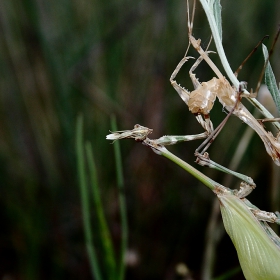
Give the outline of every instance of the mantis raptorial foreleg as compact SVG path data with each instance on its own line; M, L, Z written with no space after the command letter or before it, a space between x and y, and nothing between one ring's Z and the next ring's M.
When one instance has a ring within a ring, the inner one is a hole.
M195 39L192 33L194 14L194 7L193 9L192 18L190 21L189 9L189 5L187 1L188 9L189 44L193 46L200 56L190 70L190 76L195 88L193 91L189 91L178 84L175 79L176 76L184 64L190 57L184 56L172 74L170 80L171 84L183 100L188 106L190 111L195 114L198 121L210 135L213 130L213 125L210 119L210 112L217 96L224 109L225 109L238 117L243 122L250 126L260 137L264 144L267 152L278 166L280 163L280 143L277 135L276 139L271 133L266 131L264 128L254 117L241 102L238 102L241 96L252 97L246 89L246 82L240 82L238 87L232 87L208 55L209 51L202 49L200 39ZM213 78L209 81L200 83L193 72L202 60L206 62L217 76Z
M214 128L209 116L209 113L213 106L213 104L216 98L216 95L212 95L212 98L209 98L209 101L204 102L204 108L201 104L200 100L198 100L198 105L194 96L195 94L194 92L190 92L180 85L175 79L182 66L192 57L188 57L184 56L184 57L179 63L173 72L170 79L171 84L178 93L181 98L187 105L192 113L196 115L197 120L206 131L210 134ZM193 72L201 62L204 59L201 55L193 65L189 71L190 76L195 89L201 87L201 85ZM206 55L212 51L205 51ZM203 120L202 114L205 118ZM201 97L204 99L204 96Z
M187 62L190 58L193 59L193 57L188 57L184 56L183 58L178 64L172 74L170 78L170 80L171 84L178 93L182 100L187 104L188 104L189 99L189 95L191 93L179 84L177 83L175 79L182 66Z

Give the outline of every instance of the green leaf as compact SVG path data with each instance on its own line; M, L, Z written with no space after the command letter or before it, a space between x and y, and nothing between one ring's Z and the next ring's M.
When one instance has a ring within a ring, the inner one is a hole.
M225 53L224 50L222 43L222 28L221 21L222 23L220 12L221 14L221 8L219 0L214 0L208 1L204 0L200 0L200 2L204 10L207 17L212 34L216 47L219 56L222 64L226 73L227 73L228 77L235 87L238 88L240 83L233 72L230 66Z
M277 107L278 112L280 115L280 92L277 86L277 83L271 66L269 62L268 60L268 62L265 71L265 83L267 86ZM265 61L267 61L269 54L268 56L268 51L265 45L263 44L262 43L262 47Z
M222 6L221 8L220 0L212 0L211 3L211 7L212 5L213 12L217 27L220 38L222 41L222 21L221 12Z
M122 232L122 236L120 246L120 262L118 266L119 270L118 280L123 280L125 277L125 255L127 250L128 242L128 229L127 212L125 196L124 180L121 154L120 145L118 141L117 140L114 144L114 149L116 166L118 193L120 209L120 213ZM111 118L111 125L112 131L117 131L117 125L115 116L114 116L112 117Z
M80 115L77 120L76 131L76 142L77 164L81 197L81 203L82 209L84 230L86 246L89 257L92 273L92 274L96 280L102 280L103 278L101 271L102 263L106 269L106 279L113 280L117 279L117 268L113 244L108 225L105 217L104 208L102 204L100 190L97 175L97 170L94 158L91 144L88 142L84 145L83 130L83 120ZM94 230L91 221L90 192L88 185L91 186L93 195L94 209L96 212L96 218ZM102 258L98 258L96 248L93 242L94 233L100 236L100 243L102 250ZM88 179L87 172L90 174Z
M97 217L96 222L97 227L95 230L99 232L101 237L101 244L103 251L102 259L104 260L107 275L107 279L114 280L118 277L116 277L117 274L116 269L117 269L115 256L113 244L112 239L107 221L106 222L105 211L101 199L101 195L99 185L97 179L97 170L94 158L93 153L92 147L90 142L87 142L85 146L86 153L90 175L90 181L92 189L93 195L93 199L95 207Z
M229 194L227 195L222 195L218 196L221 203L220 207L225 228L233 243L237 251L238 256L244 275L247 280L278 280L280 273L280 250L271 239L258 220L251 212L242 200L235 196Z
M76 132L76 143L77 165L77 169L78 173L80 190L83 220L85 239L86 246L90 262L91 270L92 274L96 280L103 280L101 273L100 264L97 257L97 253L94 246L93 241L93 235L90 214L90 210L89 193L87 183L86 173L85 158L84 148L83 131L83 120L82 116L77 117Z

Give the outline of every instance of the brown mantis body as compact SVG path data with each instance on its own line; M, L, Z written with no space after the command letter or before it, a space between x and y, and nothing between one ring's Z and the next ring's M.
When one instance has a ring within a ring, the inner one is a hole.
M210 117L210 112L214 104L216 97L225 109L235 115L252 128L261 138L265 146L267 152L272 158L276 165L280 166L280 143L277 135L276 139L271 132L267 132L264 128L238 99L242 95L247 83L242 82L240 84L239 89L232 87L207 54L211 51L204 51L200 45L200 39L195 39L192 34L192 24L188 20L189 32L189 45L192 45L196 49L200 56L191 68L189 74L195 89L190 92L178 84L175 79L182 66L192 57L188 57L185 55L173 72L170 78L171 83L182 99L188 106L190 111L195 114L198 121L207 132L210 135L214 129ZM200 83L193 72L202 60L205 60L217 76L206 82Z
M197 135L181 136L164 136L158 139L149 139L148 136L152 131L151 129L137 125L131 130L121 131L108 135L107 139L115 140L126 138L133 138L138 141L149 147L156 153L163 156L172 161L197 178L214 192L219 199L225 228L232 240L236 248L242 269L246 279L271 279L275 280L279 278L280 239L267 224L266 222L275 222L280 225L280 214L262 211L248 201L245 197L255 188L255 184L251 178L228 169L210 160L207 153L204 153L215 137L219 132L230 115L234 114L256 131L262 140L268 153L277 165L280 165L280 144L278 140L260 124L240 101L242 96L245 95L245 82L241 83L236 87L231 86L227 79L223 76L216 66L208 56L209 51L204 51L200 45L200 40L196 40L191 34L192 26L189 21L189 43L196 49L200 56L191 68L189 72L194 86L194 90L190 92L178 84L175 79L177 74L181 68L191 57L184 56L172 74L170 80L172 85L205 130L205 132ZM184 161L174 155L165 148L166 145L171 145L181 141L187 141L208 137L196 151L200 164L208 166L236 176L242 180L239 190L231 190L223 186L209 178ZM210 113L213 107L216 98L229 113L223 122L214 130L213 125L210 119ZM206 82L200 83L193 72L202 60L205 60L217 76ZM201 153L198 152L202 145L206 146Z

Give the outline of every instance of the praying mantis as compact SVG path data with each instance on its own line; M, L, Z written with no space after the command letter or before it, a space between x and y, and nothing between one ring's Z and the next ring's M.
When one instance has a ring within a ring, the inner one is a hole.
M188 10L188 29L189 45L186 53L173 72L170 78L170 82L181 98L187 105L205 131L197 135L173 136L163 136L157 139L151 139L147 137L152 133L152 129L137 124L132 130L117 131L107 135L106 139L115 141L119 139L132 138L151 148L154 152L167 158L175 163L197 178L216 194L220 202L222 215L225 227L236 248L242 269L246 279L263 280L279 280L280 270L279 262L280 258L280 238L272 231L267 222L280 224L280 217L279 213L266 212L259 209L249 202L246 198L256 186L252 178L228 169L212 161L206 151L213 140L217 135L231 114L235 115L254 130L260 137L264 144L267 152L271 157L276 165L280 165L280 137L274 137L271 132L267 132L241 102L241 98L253 96L246 91L246 82L240 82L232 86L209 57L210 51L202 49L200 39L195 39L192 32L194 13L193 9L192 21L190 21L189 4L187 0ZM234 175L242 180L239 190L231 190L212 180L167 150L165 146L184 141L188 141L207 138L196 150L195 154L198 158L197 163ZM188 72L194 86L194 90L190 92L176 82L176 77L183 65L192 58L186 54L191 45L200 55ZM215 129L210 119L210 114L216 98L229 113L224 121ZM204 60L217 76L206 82L199 83L194 72L198 66Z
M192 28L193 24L190 20L189 9L188 7L188 14L189 44L201 55L199 57L189 71L190 77L194 86L195 90L190 92L183 87L179 85L175 79L182 66L191 58L186 56L187 52L175 69L170 78L170 82L181 98L187 105L190 111L195 114L198 121L209 135L213 133L212 137L222 129L220 128L214 133L213 125L210 119L210 112L214 104L216 97L225 109L229 112L235 115L252 128L259 135L265 146L267 152L272 158L276 165L280 166L280 139L279 135L275 138L271 132L267 132L263 127L239 100L243 95L246 96L244 92L246 88L246 82L239 82L239 88L232 87L208 55L211 52L202 50L200 39L195 39L192 33ZM209 81L200 83L193 72L201 62L203 60L206 62L217 76L213 78ZM194 3L193 14L194 14L195 3ZM204 155L200 155L201 160Z

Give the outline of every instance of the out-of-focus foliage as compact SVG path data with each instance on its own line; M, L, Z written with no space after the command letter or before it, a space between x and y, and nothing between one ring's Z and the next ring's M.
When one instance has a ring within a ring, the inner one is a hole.
M1 38L0 43L0 160L1 164L0 185L1 189L0 204L2 224L0 234L0 277L11 277L15 279L90 279L90 270L84 242L79 193L76 170L75 143L75 124L78 113L82 112L85 120L85 138L92 141L105 208L116 251L120 243L120 220L118 210L115 168L112 146L104 139L110 127L109 115L116 114L119 129L127 129L138 123L154 129L154 138L166 134L193 134L202 131L194 118L169 84L169 77L184 53L187 46L186 1L103 1L29 0L25 1L5 0L1 2L0 17ZM200 274L206 227L213 197L211 193L198 184L195 180L140 145L128 141L121 144L124 159L125 185L129 223L129 246L127 279L174 279L176 263L185 262L195 277ZM233 68L237 67L261 38L267 34L274 36L278 21L280 8L278 1L255 1L253 6L250 1L228 1L222 1L223 39L226 53ZM261 141L256 137L252 142L239 170L253 177L259 187L249 199L261 208L268 209L271 162L264 150ZM210 150L213 160L226 165L233 154L244 125L233 117ZM218 247L216 271L217 275L235 267L239 263L229 238L223 238ZM249 87L255 87L263 62L260 50L246 64L240 74L240 80L249 81ZM202 38L202 46L206 46L211 35L204 14L198 2L193 35ZM199 145L197 141L171 148L188 162L194 162L193 151ZM213 74L206 65L202 65L195 71L201 82L210 78ZM177 78L181 84L192 90L187 65ZM218 104L213 111L213 120L216 126L225 116ZM279 46L271 62L277 79L279 75ZM218 181L223 180L218 173L203 169L209 176ZM193 50L190 55L198 56Z

